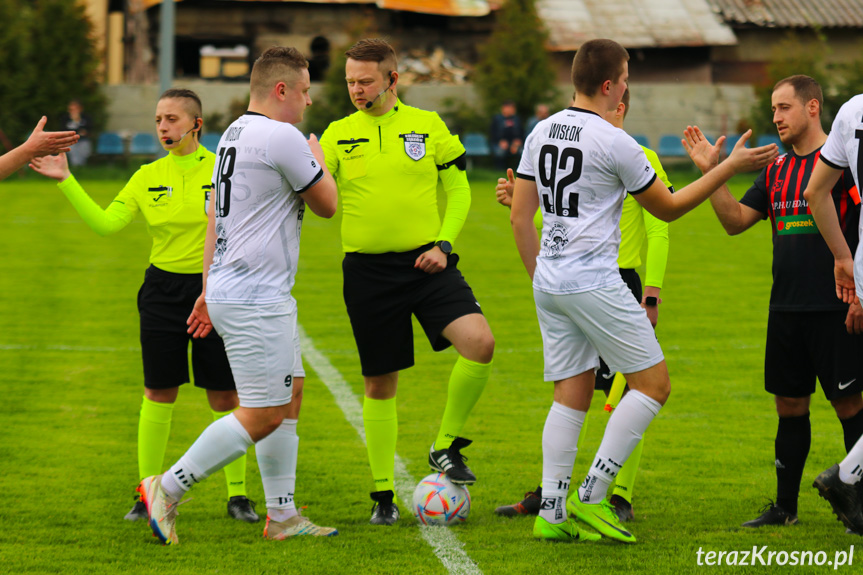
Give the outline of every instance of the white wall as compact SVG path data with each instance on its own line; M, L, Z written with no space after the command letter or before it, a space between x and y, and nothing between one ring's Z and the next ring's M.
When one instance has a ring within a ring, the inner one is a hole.
M733 133L738 120L746 117L755 101L754 91L751 86L727 85L650 83L632 85L631 109L626 122L627 132L647 135L652 146L658 146L659 136L665 134L680 134L687 125L696 124L709 134ZM104 87L109 103L109 115L108 130L123 132L145 132L154 130L154 111L159 88L154 85L119 85ZM205 116L215 112L225 113L231 100L247 98L248 85L242 82L226 83L195 80L174 85L195 90L202 98ZM479 101L471 86L431 85L416 85L409 88L406 101L415 106L427 109L438 109L443 98L463 98L474 105ZM571 93L571 86L561 85L562 94ZM312 99L321 86L316 84L312 88Z

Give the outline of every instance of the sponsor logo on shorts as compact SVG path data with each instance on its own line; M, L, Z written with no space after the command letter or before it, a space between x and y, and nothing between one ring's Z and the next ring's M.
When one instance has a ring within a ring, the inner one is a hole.
M837 386L839 390L843 390L845 389L855 382L856 382L856 378L844 383L840 382Z
M776 217L776 229L778 235L807 234L818 234L819 230L811 214L805 214L801 215Z

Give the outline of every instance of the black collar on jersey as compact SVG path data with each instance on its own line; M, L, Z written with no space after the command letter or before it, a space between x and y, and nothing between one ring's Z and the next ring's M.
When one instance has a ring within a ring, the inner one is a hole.
M269 119L269 117L265 115L260 113L247 110L243 115L252 115L265 117Z
M597 113L591 110L589 110L572 106L567 108L568 110L586 113L595 115L599 117L603 117Z

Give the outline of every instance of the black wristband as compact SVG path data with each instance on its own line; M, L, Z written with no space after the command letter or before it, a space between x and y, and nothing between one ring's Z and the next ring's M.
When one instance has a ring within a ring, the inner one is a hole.
M644 305L647 307L657 307L658 303L658 298L652 296L648 296L645 298Z

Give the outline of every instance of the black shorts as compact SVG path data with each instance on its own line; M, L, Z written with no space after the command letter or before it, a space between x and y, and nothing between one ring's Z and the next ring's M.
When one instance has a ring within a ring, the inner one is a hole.
M643 291L640 277L635 269L625 268L619 268L619 272L622 278L640 305L641 304ZM600 365L595 374L595 390L609 391L613 383L615 372L612 372L604 360L600 357Z
M144 282L138 294L138 307L140 318L140 337L144 370L145 386L151 389L163 389L176 387L189 382L188 347L190 339L192 343L192 364L195 386L209 390L224 391L236 390L222 339L213 331L204 339L194 339L187 332L187 320L202 289L202 274L180 274L168 272L151 265L146 271Z
M849 335L845 327L846 311L842 310L816 312L769 312L765 361L765 389L770 393L778 396L796 398L809 396L815 392L816 376L828 400L833 400L859 393L863 390L863 335Z
M459 317L475 313L482 313L474 294L457 267L459 257L455 254L449 255L446 269L440 273L428 274L413 267L418 256L431 248L430 244L409 252L376 254L347 253L343 261L344 286L343 293L359 354L364 377L382 375L411 367L414 363L413 336L411 314L416 316L434 350L440 351L452 345L442 334L443 329Z

